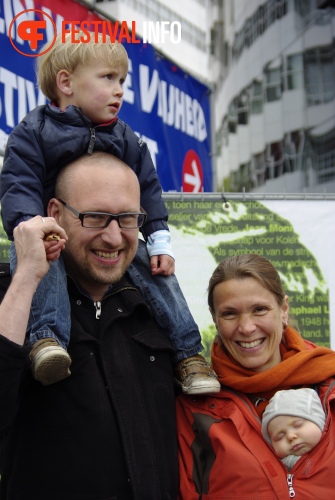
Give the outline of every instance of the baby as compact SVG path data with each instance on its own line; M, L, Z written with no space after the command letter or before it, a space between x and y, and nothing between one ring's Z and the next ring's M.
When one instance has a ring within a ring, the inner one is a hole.
M303 455L315 447L320 440L325 423L325 414L319 397L315 390L309 388L295 389L278 391L271 399L263 415L262 424L262 432L264 437L272 446L276 454L282 461L289 471L299 459Z

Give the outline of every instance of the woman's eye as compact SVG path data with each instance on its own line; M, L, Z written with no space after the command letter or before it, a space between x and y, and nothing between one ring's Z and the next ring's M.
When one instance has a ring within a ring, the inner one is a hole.
M258 314L264 314L269 310L264 306L257 306L259 307L255 308L255 313Z
M229 319L234 317L235 315L235 313L231 311L226 311L222 313L222 317L225 319Z

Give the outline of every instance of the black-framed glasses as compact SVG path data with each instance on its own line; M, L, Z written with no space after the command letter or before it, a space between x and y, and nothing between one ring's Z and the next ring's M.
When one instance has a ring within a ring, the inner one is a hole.
M58 200L61 203L80 219L82 226L86 228L93 228L100 229L105 228L109 225L112 220L117 220L118 226L122 229L136 229L142 227L146 220L147 215L144 211L138 212L131 212L127 213L113 214L101 212L79 212L71 206L59 198Z

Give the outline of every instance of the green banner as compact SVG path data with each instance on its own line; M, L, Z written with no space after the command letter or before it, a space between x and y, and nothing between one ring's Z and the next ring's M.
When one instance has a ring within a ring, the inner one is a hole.
M247 253L255 253L263 256L272 262L280 274L290 304L291 324L293 320L304 338L323 346L330 347L330 303L329 288L330 276L325 276L320 264L325 258L328 262L333 259L332 250L334 246L334 202L292 201L287 202L231 201L228 204L221 200L206 199L206 195L192 199L176 195L175 201L170 196L165 199L169 214L169 225L172 235L172 244L176 259L176 275L196 321L200 328L205 346L210 344L215 332L208 310L206 292L209 279L216 265L226 257Z

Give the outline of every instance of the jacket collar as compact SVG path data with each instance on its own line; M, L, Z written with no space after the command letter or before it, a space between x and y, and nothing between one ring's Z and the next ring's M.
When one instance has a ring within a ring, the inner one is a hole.
M47 113L55 118L59 121L68 123L74 126L83 126L83 124L87 127L91 128L104 127L114 127L118 121L118 117L113 118L110 122L101 124L95 124L90 121L82 112L81 108L71 105L67 106L64 111L58 107L56 103L48 103L46 109Z

